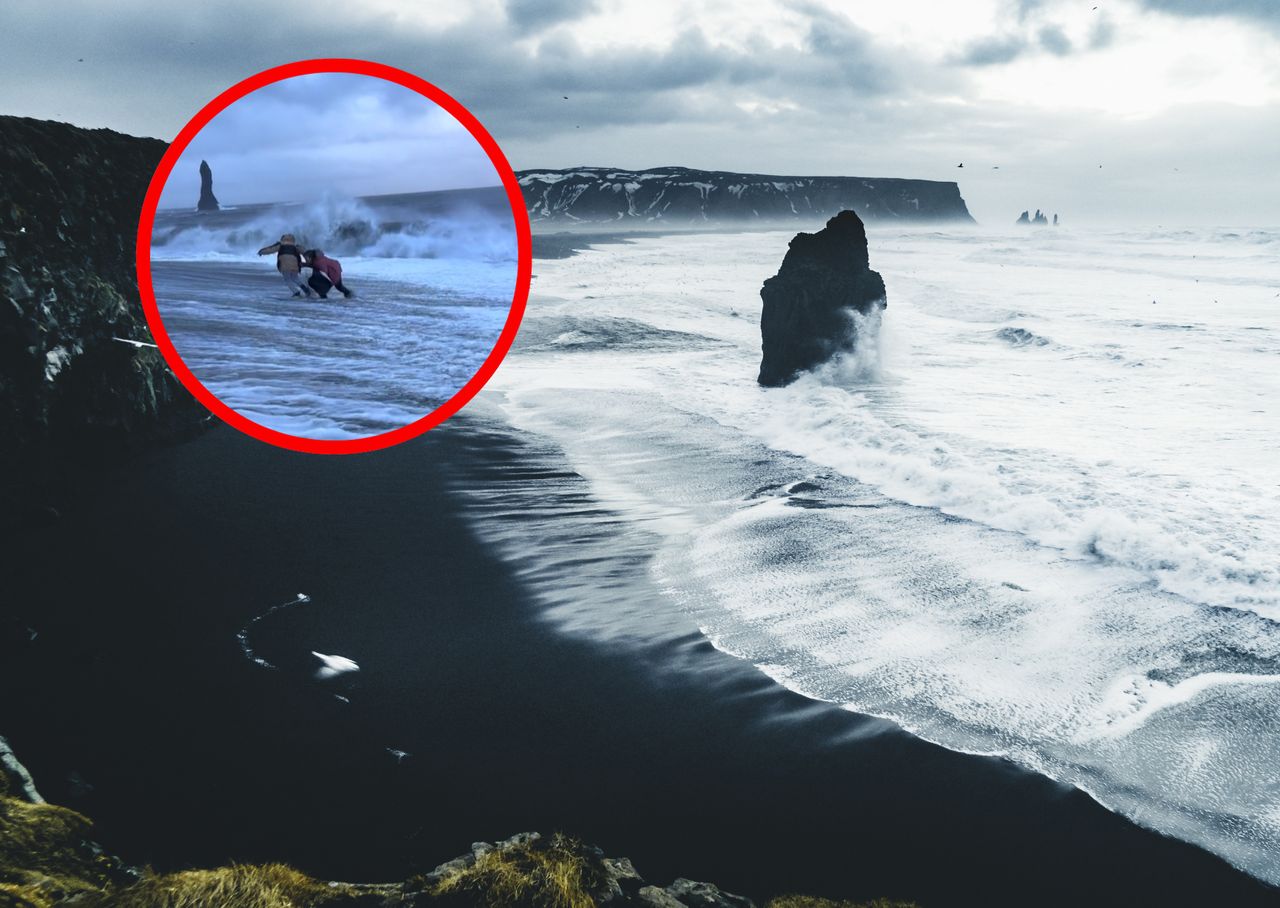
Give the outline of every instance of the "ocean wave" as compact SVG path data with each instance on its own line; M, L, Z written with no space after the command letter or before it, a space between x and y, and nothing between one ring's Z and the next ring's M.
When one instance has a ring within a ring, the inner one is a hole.
M997 330L994 335L1001 340L1015 347L1032 346L1046 346L1051 343L1049 339L1038 335L1024 328L1013 326L1007 326Z
M333 255L383 258L456 259L496 263L516 261L516 238L511 220L478 205L461 202L444 211L404 216L379 211L376 206L364 200L330 195L306 205L257 206L253 208L195 215L188 213L158 215L152 234L152 257L181 260L221 259L254 260L258 249L277 242L283 233L292 233L302 248L318 248Z
M522 324L517 345L521 351L590 352L610 349L641 350L684 350L723 346L724 342L699 334L659 328L635 319L597 316L544 316L527 318Z
M1099 724L1091 727L1078 736L1078 742L1083 743L1103 738L1116 738L1130 734L1163 710L1187 703L1215 687L1235 685L1247 686L1280 684L1280 675L1214 671L1196 675L1175 683L1168 683L1143 674L1119 678L1104 695L1102 707L1104 718Z
M1090 558L1139 570L1162 589L1200 603L1255 611L1273 620L1280 620L1280 567L1256 553L1208 545L1199 534L1153 517L1137 517L1087 497L1065 498L1060 490L1037 487L1034 479L1025 479L1019 488L1019 475L998 461L991 467L938 438L920 435L904 425L893 425L876 416L858 391L835 386L817 375L805 377L780 393L792 399L761 427L769 443L872 485L897 500L1016 533L1079 558Z

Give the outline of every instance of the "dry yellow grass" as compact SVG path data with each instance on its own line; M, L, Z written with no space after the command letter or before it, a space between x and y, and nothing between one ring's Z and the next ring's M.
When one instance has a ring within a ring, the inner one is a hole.
M54 903L41 896L38 892L32 891L27 887L6 883L0 883L0 908L50 908Z
M91 822L75 811L49 804L32 803L0 792L0 906L33 906L43 908L77 894L97 892L105 885L109 862L88 844Z
M595 908L596 903L591 893L599 882L596 870L586 858L583 845L558 833L548 841L540 840L498 848L483 855L471 866L446 876L433 887L429 894L443 902L490 908Z
M332 903L350 896L352 892L347 887L324 884L286 865L235 865L209 870L193 870L163 875L146 874L143 879L128 888L87 900L84 904L116 908L205 908L209 906L234 906L238 908L311 908Z

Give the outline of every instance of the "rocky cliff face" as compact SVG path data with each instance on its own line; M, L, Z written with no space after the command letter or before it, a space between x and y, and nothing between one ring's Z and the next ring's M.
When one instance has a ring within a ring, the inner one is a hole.
M853 313L866 315L886 307L885 287L880 274L870 269L865 227L856 213L843 210L816 234L800 233L793 239L777 275L765 281L760 291L763 302L761 326L763 356L758 381L763 386L787 385L805 371L830 359L835 354L852 350L857 342Z
M157 350L116 339L150 341L136 286L135 235L146 186L166 146L160 141L24 118L0 117L0 501L9 517L29 503L27 494L113 451L185 431L199 423L206 415L172 376Z
M201 189L197 207L197 211L219 211L219 204L212 190L212 172L206 161L202 160L199 169L201 180Z
M972 221L956 183L902 179L873 179L854 177L794 177L695 170L676 166L634 171L595 167L582 167L563 170L528 170L517 173L531 220L535 223L702 226L758 221L817 220L847 209L854 211L865 221Z

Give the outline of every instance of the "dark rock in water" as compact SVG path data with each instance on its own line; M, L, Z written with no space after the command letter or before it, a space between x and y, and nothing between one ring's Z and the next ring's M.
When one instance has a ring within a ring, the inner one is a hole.
M1004 327L996 331L996 336L1013 346L1044 346L1050 343L1048 339L1035 334L1021 327Z
M1056 227L1059 225L1059 217L1057 213L1054 213L1052 221L1052 225Z
M100 467L109 456L188 432L201 424L207 412L182 389L157 350L119 342L115 339L151 341L136 286L135 240L138 216L148 183L167 146L162 141L26 118L0 116L0 439L0 525L18 524L59 504L74 479Z
M956 221L973 222L956 183L913 179L766 175L704 170L670 166L637 171L600 167L580 167L557 170L524 170L517 174L531 222L606 224L615 229L640 222L697 228L729 223L803 220L811 223L846 209L856 211L865 221Z
M197 206L197 211L219 211L219 204L212 190L212 172L206 161L202 160L200 164L199 171L201 178L201 191Z
M857 339L852 313L866 314L886 308L885 287L880 274L869 269L866 233L861 219L853 211L844 211L829 220L824 228L815 234L799 233L791 242L778 274L766 280L760 291L763 302L761 325L763 355L758 383L773 387L787 385L803 372L826 361L835 354L852 350Z
M1028 211L1024 210L1016 222L1019 225L1048 225L1049 221L1047 217L1041 210L1037 209L1033 218ZM1054 224L1056 225L1057 221L1055 214Z
M1019 217L1016 223L1020 225L1027 225L1031 224L1029 211L1024 210Z
M1037 209L1035 215L1032 220L1032 224L1042 226L1048 224L1048 220L1044 213L1041 210Z

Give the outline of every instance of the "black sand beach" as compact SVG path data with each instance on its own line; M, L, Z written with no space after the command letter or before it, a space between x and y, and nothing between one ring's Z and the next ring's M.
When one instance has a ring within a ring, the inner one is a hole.
M275 450L221 426L192 442L153 453L113 475L61 519L9 541L9 607L38 635L11 634L3 662L4 730L49 797L95 816L101 840L129 860L168 867L282 859L329 879L389 880L433 865L478 841L529 829L567 831L633 860L650 880L690 876L759 898L789 890L856 899L887 895L929 905L1275 905L1276 893L1194 847L1142 830L1077 792L997 760L955 754L914 739L889 725L788 693L746 664L717 652L666 602L655 600L652 638L609 646L565 634L541 618L538 604L476 538L460 513L456 486L521 477L523 442L464 418L409 444L371 455L323 458ZM283 668L266 670L244 659L235 634L247 621L302 591L313 599L255 627L253 645ZM353 658L363 670L325 687L301 670L310 650Z

